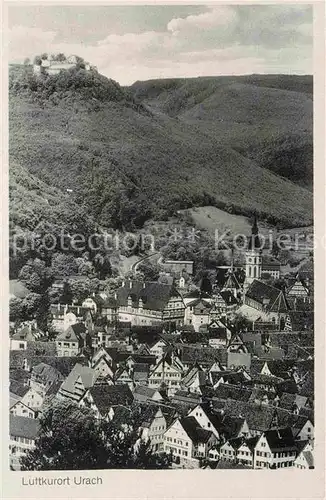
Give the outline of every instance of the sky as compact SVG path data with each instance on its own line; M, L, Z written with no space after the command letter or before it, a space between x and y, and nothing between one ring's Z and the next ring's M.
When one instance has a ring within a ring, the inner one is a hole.
M129 85L136 81L160 78L248 74L257 73L312 74L312 21L313 15L311 6L303 4L243 5L219 5L213 6L197 5L69 6L12 5L8 8L9 32L8 40L9 62L21 62L27 57L33 59L35 55L47 52L53 54L61 52L67 55L76 54L96 66L101 73L123 85Z

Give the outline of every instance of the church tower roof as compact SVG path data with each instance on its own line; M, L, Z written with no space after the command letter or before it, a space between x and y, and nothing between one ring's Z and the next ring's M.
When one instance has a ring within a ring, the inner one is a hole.
M262 248L261 244L261 240L259 236L259 233L257 221L257 217L255 215L253 225L251 231L251 236L248 237L248 250L255 250L253 249L261 250Z

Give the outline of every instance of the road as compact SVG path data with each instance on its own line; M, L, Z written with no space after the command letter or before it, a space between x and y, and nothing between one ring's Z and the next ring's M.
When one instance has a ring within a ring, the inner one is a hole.
M139 264L147 260L149 260L156 256L159 257L160 255L160 253L159 252L155 252L147 256L141 258L136 262L132 264L130 269L131 269L132 272L137 272L137 267L138 269Z

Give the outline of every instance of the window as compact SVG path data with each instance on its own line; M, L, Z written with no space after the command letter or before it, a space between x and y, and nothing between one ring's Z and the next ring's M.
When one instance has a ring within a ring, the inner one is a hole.
M24 343L20 343L19 345L19 349L24 349L25 346Z

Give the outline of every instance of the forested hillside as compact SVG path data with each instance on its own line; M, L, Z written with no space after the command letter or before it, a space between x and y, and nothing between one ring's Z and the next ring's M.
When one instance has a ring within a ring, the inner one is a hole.
M62 191L71 190L71 200L79 205L96 222L106 227L132 230L143 225L146 220L165 218L182 208L204 205L213 205L233 213L249 215L256 214L272 223L279 222L285 226L310 224L312 220L312 196L309 191L284 178L289 176L281 161L273 161L277 155L268 139L265 149L257 149L257 144L266 141L266 132L273 122L275 130L284 128L284 123L298 123L292 125L293 131L311 134L311 98L307 81L299 93L292 90L295 84L290 78L286 85L290 90L271 89L261 85L267 96L258 94L256 103L251 100L251 92L244 83L231 84L233 108L241 102L251 103L251 114L242 109L238 119L238 129L235 123L236 111L229 115L230 123L220 122L214 118L225 100L222 90L218 103L214 92L215 109L212 105L203 106L205 118L196 117L196 108L213 96L211 89L194 92L176 112L167 109L167 100L157 88L154 93L150 86L146 96L134 87L125 89L94 71L86 71L81 68L64 72L56 76L35 78L28 68L13 67L11 72L10 87L10 163L23 167L45 183ZM282 94L280 107L284 114L268 111L265 100L271 105L276 100L268 96L271 91ZM266 113L258 120L254 114L257 107ZM247 115L256 134L248 133ZM266 168L261 168L257 163L262 163L284 177L272 173ZM288 160L296 164L291 155L291 147L286 148ZM300 147L306 144L298 141L297 157L301 158ZM224 120L230 113L226 104L223 111ZM231 140L225 140L229 130L234 130ZM244 143L251 153L244 151ZM288 115L285 120L285 102ZM301 113L300 126L297 116Z
M215 139L216 143L233 148L247 158L255 161L258 165L286 178L308 189L312 189L313 171L312 102L313 82L311 76L269 75L251 75L249 76L200 78L187 79L155 80L135 83L132 87L133 95L138 102L146 103L152 110L162 112L192 125L205 134Z

